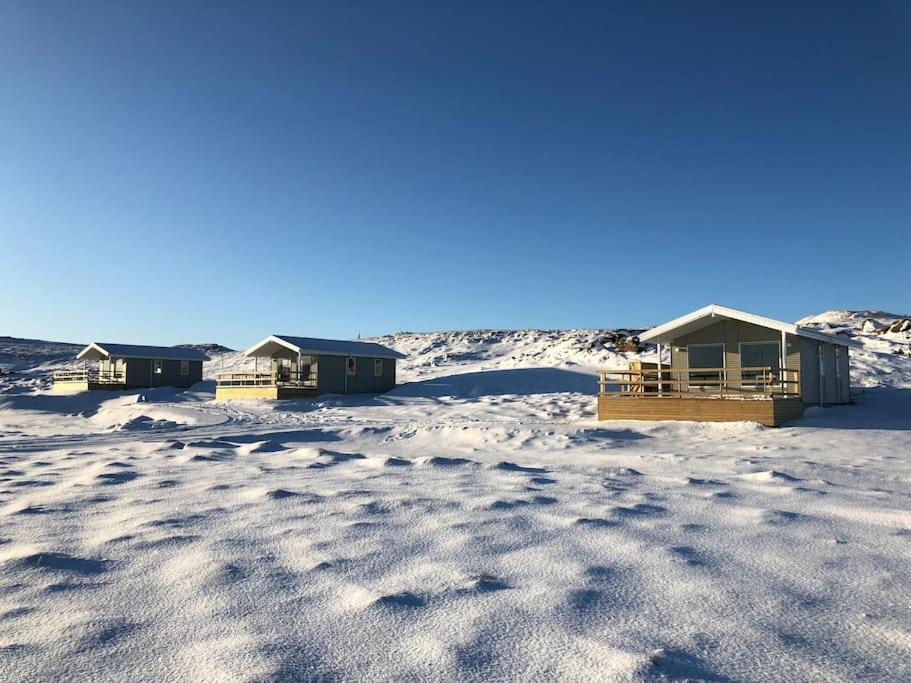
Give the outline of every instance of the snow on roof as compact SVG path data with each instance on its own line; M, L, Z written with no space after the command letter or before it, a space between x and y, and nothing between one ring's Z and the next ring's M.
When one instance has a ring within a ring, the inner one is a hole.
M270 345L279 345L301 354L312 354L333 355L399 359L406 357L402 354L377 343L369 342L335 340L283 335L271 335L255 345L245 352L245 356L252 356Z
M207 355L195 349L180 347L169 347L92 342L77 355L77 360L89 356L95 356L125 358L158 359L197 361L206 361L210 360Z
M737 320L767 328L828 343L857 348L860 344L844 337L820 332L793 323L789 323L723 306L712 304L650 329L639 336L640 341L652 341L660 343L669 343L683 334L697 330L712 324L714 318L723 318Z

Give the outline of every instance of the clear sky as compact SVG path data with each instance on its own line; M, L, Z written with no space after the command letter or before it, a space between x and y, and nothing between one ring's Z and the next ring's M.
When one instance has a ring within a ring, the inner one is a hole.
M182 2L0 0L0 334L61 340L172 343L214 341L241 348L270 333L349 338L395 331L494 327L592 327L657 323L713 301L788 320L831 308L911 309L911 2L514 2Z

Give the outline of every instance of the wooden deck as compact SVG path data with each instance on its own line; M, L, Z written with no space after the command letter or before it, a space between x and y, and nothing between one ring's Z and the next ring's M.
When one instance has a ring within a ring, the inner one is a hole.
M218 374L216 380L216 400L245 399L293 399L318 396L316 373L303 373L289 372L280 374L273 372L235 372Z
M800 416L803 411L798 370L765 367L733 369L720 368L680 369L649 367L636 367L629 370L601 370L599 379L598 418L604 420L754 421L769 426L776 426Z
M126 389L124 372L99 371L92 369L81 369L73 370L58 371L54 373L52 389L53 393L71 393L90 390L105 390L114 391Z
M216 400L247 399L292 399L313 397L318 395L317 389L281 385L277 386L244 386L240 385L228 386L216 385Z
M669 397L648 397L632 398L601 394L598 400L598 420L667 420L690 421L752 421L768 426L776 427L787 421L799 417L804 410L801 398L754 398L750 399Z

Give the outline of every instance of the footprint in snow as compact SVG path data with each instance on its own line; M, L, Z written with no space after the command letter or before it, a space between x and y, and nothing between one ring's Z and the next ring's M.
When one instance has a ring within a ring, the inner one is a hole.
M691 486L704 487L709 487L726 486L727 483L719 480L698 478L692 477L686 477L686 483Z
M476 461L464 458L450 458L438 456L434 456L420 460L421 464L430 466L441 467L453 467L473 465L479 465Z
M544 474L548 472L547 468L530 466L524 466L509 462L501 461L489 469L510 472L519 472L539 474Z
M389 467L407 467L412 465L411 461L402 458L394 457L389 457L385 459L383 465Z
M779 510L764 510L761 514L761 519L764 523L772 525L777 525L795 522L801 520L803 516L800 514L795 512Z
M693 566L708 566L709 563L705 555L696 549L690 546L677 546L669 548L670 553L675 557L680 559Z
M293 491L288 490L279 488L280 489L274 489L266 492L265 497L274 500L280 500L284 499L291 498L298 496L299 494Z
M609 519L601 518L579 518L575 520L574 524L578 526L600 528L606 528L620 526L618 521Z
M625 517L639 517L658 516L667 512L667 509L661 506L644 503L640 503L632 506L617 506L611 509L613 513Z
M652 654L649 664L650 674L647 678L657 678L661 680L696 680L708 683L731 683L735 680L715 672L708 664L698 657L682 650L670 648L662 648Z
M426 606L426 599L407 591L397 593L383 596L376 599L373 604L380 607L397 608L416 608Z
M469 583L469 590L476 592L491 592L509 589L511 587L508 583L493 575L483 573L471 577Z
M111 561L92 558L84 558L57 552L47 552L28 555L7 564L22 569L34 569L52 572L60 572L81 575L95 575L103 573L108 570L112 563Z
M135 479L141 476L137 473L132 471L123 471L119 472L109 472L100 474L96 476L96 480L105 485L117 485L126 483Z

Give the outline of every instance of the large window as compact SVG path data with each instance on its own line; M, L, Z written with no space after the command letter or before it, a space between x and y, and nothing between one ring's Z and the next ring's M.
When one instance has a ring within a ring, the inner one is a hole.
M374 377L382 377L383 373L383 359L374 359Z
M162 370L163 360L153 360L153 370L154 374L162 374Z
M743 384L754 383L762 378L766 373L764 369L769 367L775 372L780 368L780 342L740 342L740 352ZM773 381L778 379L777 373L773 372L771 377Z
M180 363L180 376L189 376L189 361L183 359Z
M350 377L356 375L357 370L356 359L355 357L347 357L347 373Z
M723 368L725 367L724 358L724 344L690 344L687 348L689 375L689 382L691 387L719 387L718 382L724 378ZM706 369L706 372L699 372L698 369Z

